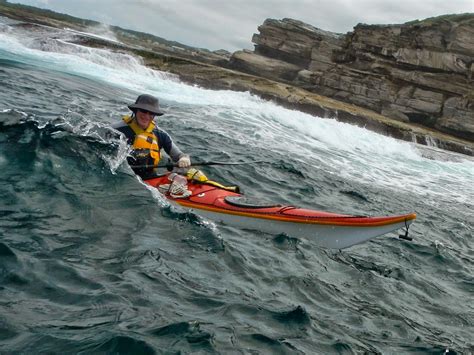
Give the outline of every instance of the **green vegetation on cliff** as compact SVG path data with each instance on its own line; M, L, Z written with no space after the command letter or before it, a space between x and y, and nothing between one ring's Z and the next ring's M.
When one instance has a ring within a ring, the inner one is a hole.
M449 14L432 17L421 20L416 20L410 21L405 23L405 25L432 25L438 23L442 21L446 21L457 22L457 23L462 22L466 20L472 20L472 13L465 13L461 14Z
M72 16L60 13L45 9L41 9L36 7L26 5L9 3L5 0L0 0L0 13L11 18L17 18L21 19L35 17L40 21L43 17L44 18L62 21L83 26L94 26L99 25L99 22L77 18Z

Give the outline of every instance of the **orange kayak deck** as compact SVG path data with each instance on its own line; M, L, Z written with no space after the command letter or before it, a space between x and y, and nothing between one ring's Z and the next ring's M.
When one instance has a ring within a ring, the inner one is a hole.
M211 219L247 229L255 229L277 234L284 233L293 236L315 237L323 241L320 245L327 247L341 249L401 228L407 228L416 217L415 213L390 216L355 216L301 208L289 205L272 204L246 198L244 195L206 184L192 181L188 181L187 189L190 191L190 195L184 198L173 198L164 187L171 183L166 175L145 180L147 184L160 190L170 201Z

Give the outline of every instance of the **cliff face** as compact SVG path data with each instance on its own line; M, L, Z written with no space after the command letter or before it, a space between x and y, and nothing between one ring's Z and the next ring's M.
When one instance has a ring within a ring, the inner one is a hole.
M400 25L357 25L352 32L342 35L321 30L302 22L290 19L277 20L267 19L258 29L260 33L253 36L254 52L240 50L232 55L230 62L231 68L285 82L325 96L367 108L399 121L415 123L466 139L474 142L474 14L444 16Z
M0 15L20 21L14 26L14 31L30 36L41 32L40 38L57 39L86 46L104 48L140 57L146 66L174 74L182 81L212 89L247 91L286 107L322 117L334 118L394 137L474 156L473 121L473 69L472 50L474 14L459 16L449 16L419 23L389 26L357 26L353 32L343 35L324 31L295 20L268 20L259 28L260 34L254 35L255 51L238 51L231 56L227 51L213 51L190 47L152 35L110 26L110 30L118 41L110 40L94 35L98 23L24 5L4 3L0 0Z

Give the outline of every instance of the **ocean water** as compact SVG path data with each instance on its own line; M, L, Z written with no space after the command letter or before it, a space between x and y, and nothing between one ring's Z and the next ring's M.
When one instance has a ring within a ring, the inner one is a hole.
M85 48L71 43L74 32L26 28L3 18L0 25L0 353L103 353L164 354L184 353L215 354L472 354L474 335L474 162L472 158L389 138L354 126L286 109L246 93L207 90L181 83L176 77L143 67L139 59L105 50ZM237 161L268 160L272 164L208 167L201 169L214 180L238 184L247 195L299 206L349 214L382 215L416 212L419 216L410 229L413 242L402 241L393 233L342 251L318 248L311 240L228 227L174 207L134 175L126 163L128 149L124 141L110 129L140 93L157 94L166 113L156 121L194 161Z

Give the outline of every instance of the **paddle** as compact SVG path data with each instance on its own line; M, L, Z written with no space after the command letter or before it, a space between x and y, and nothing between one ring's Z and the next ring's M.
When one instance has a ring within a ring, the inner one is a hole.
M237 162L221 162L213 161L193 163L192 162L191 166L205 166L218 165L222 166L229 165L244 165L249 164L268 163L272 163L267 161L261 160L257 161ZM179 165L176 163L172 163L170 162L165 164L151 165L129 165L133 168L141 168L145 169L158 168L165 168L171 171L173 167L177 167Z

